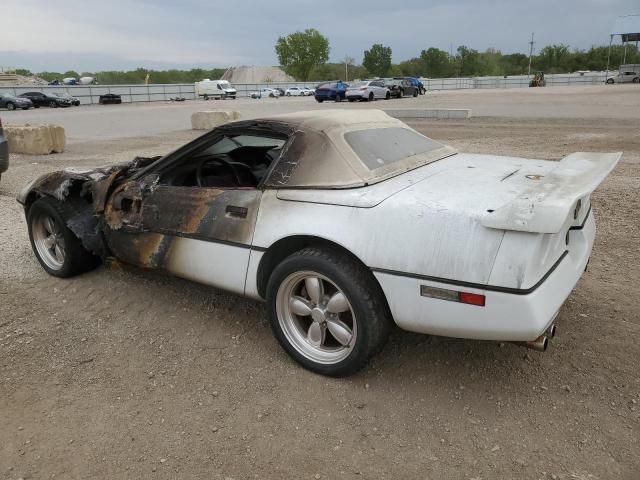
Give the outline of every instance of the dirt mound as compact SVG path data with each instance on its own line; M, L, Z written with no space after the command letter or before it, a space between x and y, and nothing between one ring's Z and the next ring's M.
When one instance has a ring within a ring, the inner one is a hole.
M12 75L5 78L0 77L0 86L10 86L33 85L46 85L49 83L47 81L39 77L35 76Z
M223 75L222 79L227 80L232 83L242 84L245 83L274 83L293 82L296 80L288 75L281 69L277 67L245 66L241 66L239 67L231 67Z

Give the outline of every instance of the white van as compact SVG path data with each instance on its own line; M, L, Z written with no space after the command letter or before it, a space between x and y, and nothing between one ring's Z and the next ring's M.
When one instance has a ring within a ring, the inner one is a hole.
M203 97L206 101L210 98L219 99L226 99L228 98L235 99L237 94L236 89L226 80L212 80L206 79L199 82L195 82L195 90L196 96Z

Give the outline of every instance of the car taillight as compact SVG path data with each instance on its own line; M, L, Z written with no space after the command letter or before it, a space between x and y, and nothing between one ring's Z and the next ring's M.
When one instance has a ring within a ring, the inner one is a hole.
M471 305L484 307L486 303L486 299L485 295L435 287L425 285L421 285L420 292L421 296L456 302Z
M460 303L462 303L479 306L485 306L485 296L483 295L465 292L458 292L458 296Z

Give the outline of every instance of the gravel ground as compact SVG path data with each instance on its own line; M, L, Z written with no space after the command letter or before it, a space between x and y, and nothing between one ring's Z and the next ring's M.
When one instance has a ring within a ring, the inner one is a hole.
M591 198L598 222L598 236L588 271L562 309L558 321L559 333L546 353L528 351L514 345L434 337L395 331L383 352L360 374L341 380L323 378L299 368L281 350L269 330L263 305L189 282L118 265L105 266L75 279L60 280L47 276L37 264L29 247L23 215L14 198L19 188L36 175L68 165L96 165L169 150L196 136L187 131L108 142L100 139L71 142L67 153L45 157L12 155L12 165L0 184L0 473L0 478L178 478L237 479L402 478L637 479L640 468L640 314L635 302L640 292L640 267L638 257L640 137L636 121L587 119L524 119L502 118L425 122L415 126L431 136L467 151L558 159L574 150L625 151L622 162Z

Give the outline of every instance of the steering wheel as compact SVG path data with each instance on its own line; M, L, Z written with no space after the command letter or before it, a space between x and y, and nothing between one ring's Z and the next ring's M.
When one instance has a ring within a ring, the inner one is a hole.
M199 187L205 187L203 180L203 173L205 166L209 163L217 163L223 166L229 170L233 175L238 185L241 185L241 180L234 166L228 161L224 159L219 156L205 156L198 164L196 171L196 182Z

